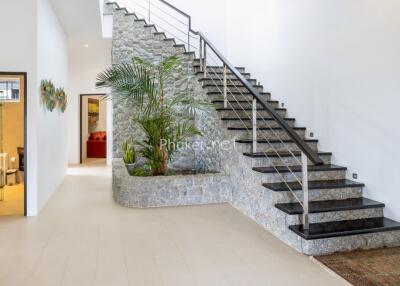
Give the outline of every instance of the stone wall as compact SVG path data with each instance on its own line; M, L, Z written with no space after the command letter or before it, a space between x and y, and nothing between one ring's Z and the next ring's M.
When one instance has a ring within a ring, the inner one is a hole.
M138 21L135 15L126 15L126 10L115 9L115 5L106 5L109 13L113 13L113 30L112 63L117 64L131 61L132 58L137 57L150 61L154 63L159 62L168 57L175 55L181 60L181 66L173 74L166 84L166 96L185 94L195 98L207 100L207 96L203 91L201 86L196 77L193 67L194 55L189 53L184 53L184 48L174 46L174 41L166 40L164 35L154 34L156 31L154 27L146 27L144 21ZM218 139L219 135L219 130L210 127L214 126L219 120L218 114L214 109L207 112L198 112L195 116L194 120L197 126L202 132L204 136L190 139L190 148L185 148L185 150L180 150L174 157L170 165L174 169L193 169L198 161L204 166L207 171L219 171L221 168L221 160L217 148L212 148L212 142ZM134 139L138 139L142 138L142 132L138 127L133 125L131 120L132 116L138 112L130 101L120 99L114 96L113 101L113 112L114 116L113 121L113 144L114 148L113 152L114 158L122 158L121 150L123 141L130 138Z
M179 176L139 177L130 176L122 160L117 159L113 161L113 195L116 202L125 207L138 208L165 207L228 203L231 201L232 189L229 176L222 174L204 174Z

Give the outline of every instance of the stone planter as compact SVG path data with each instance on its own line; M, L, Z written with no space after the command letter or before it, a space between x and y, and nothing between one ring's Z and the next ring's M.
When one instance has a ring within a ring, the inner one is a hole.
M232 187L229 176L224 174L209 174L166 176L158 177L136 177L130 176L122 159L113 159L113 192L114 200L119 204L126 207L137 208L165 207L209 204L228 203L231 201L232 191Z

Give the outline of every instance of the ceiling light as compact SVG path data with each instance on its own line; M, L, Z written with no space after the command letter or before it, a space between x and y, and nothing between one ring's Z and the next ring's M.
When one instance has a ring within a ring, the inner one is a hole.
M84 46L85 48L89 48L89 44L85 44Z

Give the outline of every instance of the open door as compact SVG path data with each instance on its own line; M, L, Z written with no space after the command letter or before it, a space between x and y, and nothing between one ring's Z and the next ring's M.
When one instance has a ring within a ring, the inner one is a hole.
M11 216L26 215L27 196L26 175L26 162L25 158L26 150L26 83L26 73L1 72L0 75L0 216Z
M103 94L82 94L80 98L80 163L93 164L106 164L107 156L107 145L108 140L107 127L107 100L104 99L105 95Z

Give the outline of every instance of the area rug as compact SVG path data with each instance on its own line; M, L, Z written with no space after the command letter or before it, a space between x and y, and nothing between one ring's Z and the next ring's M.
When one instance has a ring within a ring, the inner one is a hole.
M351 283L356 286L400 286L400 247L395 248L385 248L373 250L359 251L343 253L339 253L331 255L315 257L315 259Z

